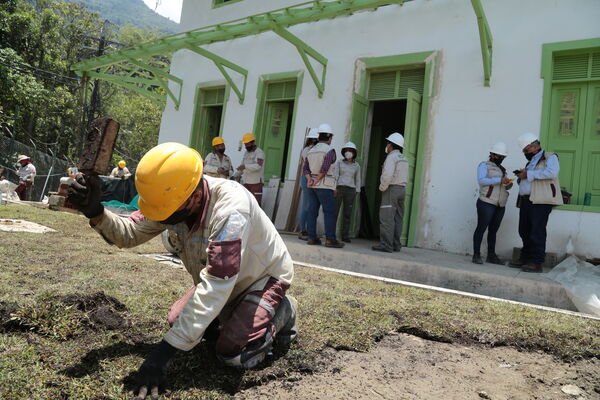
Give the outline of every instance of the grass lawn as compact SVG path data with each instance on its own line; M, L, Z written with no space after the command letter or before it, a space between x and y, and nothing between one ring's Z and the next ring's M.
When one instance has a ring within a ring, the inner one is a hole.
M85 217L16 205L0 206L0 218L26 219L56 229L57 233L44 234L0 232L0 399L129 399L135 372L144 358L167 330L166 315L168 308L193 283L185 271L164 266L138 254L164 252L159 238L129 251L107 245L88 225ZM290 293L299 300L301 338L287 353L278 352L262 369L243 372L218 366L212 346L204 342L188 353L180 352L173 361L168 375L169 383L165 397L174 399L227 398L245 388L270 380L319 371L327 361L319 356L324 347L368 351L388 332L395 330L439 341L514 347L526 350L540 350L565 360L600 357L600 322L513 305L437 293L298 267Z

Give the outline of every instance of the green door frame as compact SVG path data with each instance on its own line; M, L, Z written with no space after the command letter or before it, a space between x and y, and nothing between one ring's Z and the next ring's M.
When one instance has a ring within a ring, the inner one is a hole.
M427 133L429 126L429 115L430 101L434 94L434 90L437 77L435 73L438 57L437 51L428 51L424 52L369 58L363 58L359 59L360 76L358 89L355 93L367 99L368 82L370 73L388 69L425 66L425 75L419 129L419 141L417 146L414 184L413 189L413 200L411 205L407 246L411 247L415 245L416 237L416 230L420 209L420 201L423 190L424 154L427 143ZM350 140L363 149L364 132L351 131Z
M567 52L571 51L576 52L600 48L600 38L587 39L561 42L543 44L542 49L541 77L544 81L540 133L540 138L543 143L548 143L551 112L552 91L554 82L553 79L553 58L555 52ZM557 207L558 210L594 212L600 212L600 207L596 206L587 206L570 204ZM597 81L598 77L593 79L577 79L572 82L584 82ZM563 83L569 81L559 81Z
M260 75L257 90L257 103L253 128L253 132L257 139L257 145L262 148L264 141L263 133L265 129L265 124L267 119L265 114L267 101L266 97L267 93L267 84L276 82L296 80L296 87L293 110L292 111L292 121L290 127L290 132L289 141L293 144L294 136L294 130L298 104L298 100L302 90L303 79L304 71L292 71L279 73ZM285 169L285 176L281 179L287 179L289 172L291 159L294 147L290 145L288 148L287 161Z
M203 113L202 106L202 92L203 90L224 88L223 110L222 112L220 124L219 136L222 136L223 127L225 119L226 109L230 94L230 87L225 80L220 80L216 81L213 81L198 83L195 89L194 108L193 116L189 138L189 146L196 149L202 142L200 138L195 138L193 134L199 130L203 123L202 118ZM199 151L205 150L205 152L209 149L199 149Z

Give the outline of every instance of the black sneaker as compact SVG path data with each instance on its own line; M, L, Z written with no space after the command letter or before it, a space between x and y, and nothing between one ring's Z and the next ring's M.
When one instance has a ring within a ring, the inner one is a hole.
M521 268L527 264L526 261L522 260L519 259L519 260L509 262L508 266L512 268Z
M496 254L488 254L486 258L486 262L489 263L500 265L505 265L505 262L499 258Z
M480 255L481 254L474 254L472 258L472 262L475 264L483 264L483 261Z
M346 245L345 244L335 239L326 239L325 247L338 248L342 248Z

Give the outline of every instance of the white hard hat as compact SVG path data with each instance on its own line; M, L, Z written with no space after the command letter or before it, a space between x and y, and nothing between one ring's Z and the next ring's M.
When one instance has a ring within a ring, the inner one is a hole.
M404 138L401 133L395 132L394 132L386 138L386 140L403 148L404 146Z
M519 135L518 142L520 146L522 150L523 149L532 143L536 141L539 141L539 137L536 134L529 132Z
M342 149L352 149L357 150L357 148L355 144L352 142L350 141L348 142L342 146Z
M328 124L321 124L318 129L318 133L327 133L333 135L333 131L330 125Z
M17 162L19 162L24 160L28 160L31 158L25 155L19 155Z
M308 135L305 137L308 139L318 139L319 135L318 134L318 130L315 128L310 128Z
M503 156L507 156L508 152L507 149L507 145L503 142L497 142L491 147L490 152L499 155Z

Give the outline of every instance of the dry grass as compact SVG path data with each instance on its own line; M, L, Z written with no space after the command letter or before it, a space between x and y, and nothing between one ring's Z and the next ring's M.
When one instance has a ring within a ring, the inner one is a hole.
M120 250L105 243L79 216L19 206L0 206L0 218L26 219L59 230L53 234L3 233L0 240L0 302L13 302L13 320L0 335L0 399L123 399L128 398L134 373L144 358L167 330L165 319L167 309L192 283L184 271L162 266L138 254L164 251L158 238L133 250ZM508 304L478 300L402 287L299 267L291 293L299 299L301 339L288 353L277 352L269 364L258 370L244 372L223 368L217 364L212 346L204 342L191 352L178 354L168 375L170 383L166 399L227 398L244 388L272 379L282 379L319 370L326 361L319 355L325 346L368 352L384 334L392 330L399 330L435 340L498 346L508 345L528 350L542 350L563 359L600 357L600 322L592 321ZM127 310L120 312L128 321L125 326L113 329L91 324L89 311L67 306L57 296L103 292L124 304Z

